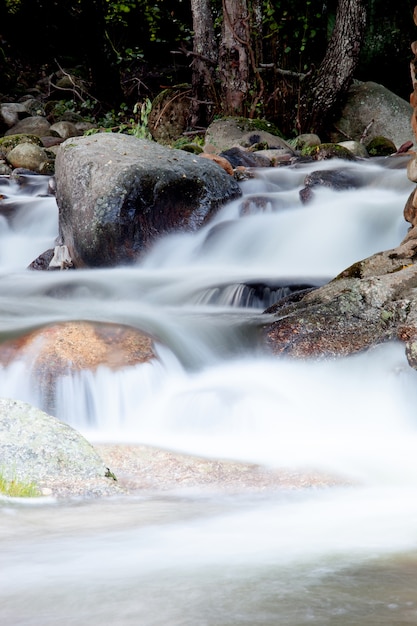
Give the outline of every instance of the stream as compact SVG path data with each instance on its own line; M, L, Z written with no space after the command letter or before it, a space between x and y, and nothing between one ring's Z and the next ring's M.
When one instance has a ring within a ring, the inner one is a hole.
M257 170L255 178L242 183L243 198L229 203L199 233L176 233L161 238L137 265L109 269L45 272L31 272L25 268L42 252L54 246L58 225L56 204L45 177L27 176L18 184L0 176L0 341L52 323L68 320L89 320L134 326L157 337L158 361L114 371L106 368L61 377L55 394L56 415L82 433L92 443L138 443L212 459L227 459L292 471L317 471L343 478L345 485L225 495L186 490L95 500L0 500L0 622L2 626L300 626L308 623L323 626L369 626L417 624L417 372L408 366L403 345L394 341L350 357L317 361L296 361L267 354L258 344L265 308L297 286L320 286L356 261L399 244L408 230L402 211L413 185L406 177L407 156L350 163L336 160ZM0 394L44 407L45 399L30 375L30 363L16 361L1 369ZM339 192L324 187L315 189L312 202L303 206L298 195L306 175L315 169L349 169L360 182L360 187ZM260 211L259 195L268 200Z

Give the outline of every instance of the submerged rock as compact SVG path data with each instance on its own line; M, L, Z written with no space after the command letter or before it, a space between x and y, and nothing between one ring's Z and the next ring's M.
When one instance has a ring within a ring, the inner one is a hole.
M153 347L153 339L144 333L132 328L119 326L115 324L95 324L88 322L66 322L37 330L18 339L5 342L0 345L0 364L7 365L16 360L22 361L27 365L28 373L33 378L42 397L44 408L51 412L55 412L55 388L59 378L83 370L95 371L98 367L103 366L116 370L126 367L148 362L156 357Z
M332 170L322 170L314 171L306 176L304 180L305 187L300 190L300 197L302 202L305 203L309 201L313 198L313 189L320 187L326 187L338 191L342 191L350 189L360 188L363 184L360 176L357 172L346 169L337 168Z

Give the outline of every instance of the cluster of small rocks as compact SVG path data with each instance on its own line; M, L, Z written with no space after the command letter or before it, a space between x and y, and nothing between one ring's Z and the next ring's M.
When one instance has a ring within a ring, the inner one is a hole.
M231 174L239 166L247 167L274 166L291 162L296 157L319 159L338 157L349 159L353 155L358 158L391 155L399 150L404 151L412 146L409 120L412 110L409 104L380 85L371 82L363 83L356 81L349 93L348 101L331 135L331 143L324 145L318 135L303 135L291 140L281 139L274 131L265 132L274 125L264 122L264 130L248 125L249 120L223 120L221 129L216 120L206 131L203 156L213 160ZM45 95L37 91L35 95L29 93L16 102L0 102L0 175L9 175L16 167L42 174L53 174L55 157L60 143L69 138L79 136L99 126L73 112L69 103L66 111L62 100L59 115L54 108L53 94ZM172 133L172 116L161 111L155 123L151 113L148 122L150 133L157 142L164 127ZM240 150L239 158L226 152L239 146Z
M23 168L41 174L54 174L54 161L57 148L61 142L70 137L82 135L85 129L85 122L73 122L65 119L52 123L48 120L42 103L34 99L28 99L22 102L14 103L0 103L0 126L3 130L3 136L0 140L0 174L9 176L15 168Z

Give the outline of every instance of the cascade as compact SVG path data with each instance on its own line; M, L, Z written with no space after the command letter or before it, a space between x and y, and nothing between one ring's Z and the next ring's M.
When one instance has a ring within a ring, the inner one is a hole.
M160 239L141 262L132 267L66 272L33 272L25 269L35 257L53 245L57 232L57 210L45 177L36 177L20 185L1 177L0 234L0 339L6 339L41 326L72 319L108 321L134 326L157 337L158 361L114 371L101 366L96 372L79 372L59 378L56 393L57 415L95 442L141 443L209 458L242 461L295 472L319 470L342 480L338 487L211 500L200 494L148 502L154 523L142 522L144 498L117 505L117 515L125 521L123 533L105 525L113 518L108 504L61 507L60 511L41 505L18 509L0 507L0 529L13 517L17 528L29 527L31 518L44 531L28 532L22 552L9 529L11 540L1 548L6 575L0 572L3 624L38 624L36 614L46 619L49 604L59 603L72 623L165 625L273 624L385 624L417 622L417 542L415 533L417 472L417 373L408 366L402 345L393 342L345 359L310 362L273 358L259 349L257 335L267 305L291 291L319 286L356 261L399 244L408 229L401 212L412 187L406 175L403 158L343 164L361 180L361 186L341 192L317 187L309 204L303 204L299 195L305 176L318 167L311 164L258 170L256 178L243 182L243 198L224 207L210 224L197 233L175 233ZM1 369L0 394L42 406L45 400L30 376L30 363L16 361ZM80 529L91 516L97 521L95 534ZM64 531L67 517L77 517L71 532ZM340 162L320 162L320 169L340 167Z

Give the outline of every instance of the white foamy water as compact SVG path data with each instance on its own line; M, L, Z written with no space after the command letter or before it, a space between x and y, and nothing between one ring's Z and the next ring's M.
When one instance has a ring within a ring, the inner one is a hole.
M134 326L157 337L158 361L114 372L106 368L62 378L57 386L56 413L92 441L143 443L211 458L241 460L297 472L317 470L343 478L353 486L259 495L211 498L194 493L107 503L64 505L0 506L0 537L3 563L0 573L0 616L4 625L89 624L183 626L339 624L343 626L417 623L417 499L417 395L416 372L409 367L401 343L390 343L348 358L316 362L271 358L259 348L258 330L264 319L261 308L239 308L236 298L247 284L321 283L362 258L398 245L408 229L401 213L411 189L404 167L391 160L383 163L323 163L297 168L267 169L243 185L244 198L225 207L209 225L196 234L174 234L158 242L143 261L135 267L71 272L27 272L25 268L40 252L52 246L56 232L56 211L52 197L24 196L18 188L9 189L10 200L20 203L18 212L0 222L0 337L6 338L49 323L71 319L110 321ZM341 192L318 189L312 203L302 206L298 194L309 171L340 166L353 170L364 185L358 189ZM0 372L0 395L18 398L42 406L44 399L30 377L30 363L14 362ZM241 205L261 195L269 199L265 212L241 216ZM144 520L144 510L154 513Z

